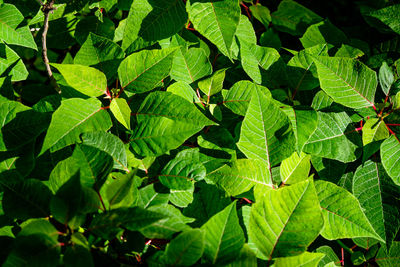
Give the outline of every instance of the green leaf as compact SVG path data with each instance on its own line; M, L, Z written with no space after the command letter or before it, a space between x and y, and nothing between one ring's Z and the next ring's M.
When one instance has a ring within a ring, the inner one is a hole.
M199 229L193 229L181 233L168 244L165 250L165 255L164 255L167 264L177 266L190 266L194 264L199 260L203 253L204 249L204 232Z
M178 50L175 55L173 59L171 71L171 78L177 81L182 81L190 84L191 83L211 74L212 72L212 66L205 52L202 48L190 48L190 49L182 51L183 49Z
M116 136L110 133L104 132L90 132L81 134L82 143L87 146L91 146L96 148L107 153L113 157L114 161L114 168L115 168L127 171L128 167L126 151L125 147L122 141Z
M379 70L379 82L382 89L386 96L387 95L388 95L392 85L394 82L394 77L393 73L391 69L386 62L383 62Z
M388 138L389 136L389 132L386 126L384 121L377 118L369 118L365 123L362 129L362 135L363 145L365 146L373 142L380 141Z
M121 47L107 38L90 33L87 39L80 49L76 55L74 59L74 64L89 66L95 67L105 74L108 79L111 79L116 74L118 67L120 63L124 57L124 53Z
M236 202L234 202L215 215L204 224L201 228L205 233L205 242L204 257L213 264L219 263L228 262L236 258L241 249L244 244L245 240L243 231L240 226L236 210Z
M138 190L135 183L135 173L133 171L127 174L117 173L112 173L112 178L107 180L103 186L100 193L101 194L106 197L109 206L113 208L113 209L121 207L130 207L134 203L136 199L138 194Z
M400 242L393 242L393 244L391 248L387 253L387 251L385 247L381 247L378 252L377 257L376 255L375 262L381 267L388 267L397 266L400 262Z
M361 153L357 149L361 142L360 137L357 133L353 132L348 125L352 122L349 116L344 112L337 113L329 112L331 113L318 112L318 123L317 128L308 140L304 147L304 152L326 158L333 159L343 162L351 162L357 159Z
M167 91L186 99L187 100L190 102L195 103L199 103L200 101L196 93L190 85L184 82L177 82L175 83L174 83L167 88Z
M93 16L86 16L81 19L76 26L76 29L74 33L75 38L80 45L84 44L88 37L90 33L94 33L97 35L105 37L112 40L114 35L115 26L112 20L106 17L105 16L101 22L97 17Z
M154 92L149 94L143 102L137 113L138 127L135 129L131 139L131 145L135 152L141 155L148 156L157 156L162 154L181 145L185 140L202 129L205 125L215 125L215 123L206 118L195 106L183 98L168 92ZM175 109L170 109L171 106L176 107Z
M315 253L305 252L297 256L288 257L280 258L276 258L274 261L274 266L279 267L291 266L312 267L317 267L320 260L326 255L322 253Z
M284 184L292 184L303 181L307 179L311 168L311 164L310 162L311 156L306 154L302 152L299 156L295 151L290 157L282 161L280 168L280 175L281 179Z
M235 0L227 0L217 1L213 0L209 2L207 1L191 0L187 2L186 8L189 15L189 19L193 24L194 28L201 34L217 46L218 49L225 55L232 59L231 48L237 28L239 24L240 16L240 12L239 1Z
M51 66L55 67L62 75L66 81L71 87L80 92L88 96L93 97L97 97L106 94L107 86L107 80L105 75L100 71L94 68L81 65L67 64L58 64L52 63Z
M400 185L400 142L395 135L392 135L381 144L380 155L381 155L382 163L387 173L392 179L396 185Z
M93 267L94 265L91 253L89 249L79 245L68 246L64 254L63 259L63 263L64 263L66 267L73 267L80 266Z
M113 239L118 232L122 230L120 227L123 227L131 231L138 231L151 224L158 221L164 217L163 215L149 210L136 207L130 208L120 208L116 209L97 215L90 224L89 229L95 234L106 239Z
M128 129L130 130L130 124L131 110L125 99L121 98L113 98L110 104L110 110L118 121Z
M321 57L314 57L317 68L320 81L321 87L335 102L351 108L361 108L374 106L374 98L377 85L377 74L359 61L349 58Z
M169 200L170 196L168 193L168 191L164 192L159 190L158 189L154 184L150 184L140 189L138 193L138 206L144 208L161 205L167 205Z
M269 25L272 20L271 16L270 11L267 7L260 5L262 4L257 3L256 5L253 5L249 8L253 16L262 23L265 27L269 27Z
M370 16L379 20L390 28L395 32L399 34L400 34L400 26L398 22L400 19L400 4L395 4L397 5L392 5L385 7L381 9L375 10L369 13L368 16Z
M229 90L222 90L222 94L224 98L224 105L238 115L245 116L252 96L253 91L259 90L262 91L267 91L267 88L246 80L236 82Z
M293 35L301 35L306 30L307 26L315 23L323 19L322 18L310 10L294 1L290 0L281 1L278 8L279 9L271 14L272 19L272 23L277 30L281 31L286 32Z
M273 186L268 166L265 162L260 160L254 159L240 159L233 162L232 167L225 165L218 169L212 172L207 175L207 179L212 181L229 194L229 195L234 196L239 195L251 189L255 185L260 184L272 188Z
M386 247L389 248L397 232L400 228L400 213L398 209L398 200L400 197L399 187L394 184L383 168L383 166L372 161L367 161L356 170L353 179L353 191L354 195L359 201L361 206L364 210L364 212L377 234L386 242Z
M375 232L367 218L364 214L356 197L343 188L329 182L320 180L322 181L316 181L315 186L323 213L325 224L321 234L325 238L329 240L345 238L364 237L372 237L377 239L383 241Z
M18 27L24 19L24 17L18 9L14 5L8 4L4 4L0 6L0 39L8 44L12 44L34 49L34 50L38 50L36 44L30 31L28 26L24 26Z
M187 21L187 15L183 1L173 0L175 1L163 0L134 0L131 6L124 30L122 45L123 50L127 50L132 44L139 43L151 43L171 36L179 31Z
M260 159L266 162L270 168L291 155L294 149L295 139L289 120L285 113L273 102L271 95L268 91L254 90L250 103L241 127L241 132L239 141L237 144L238 148L250 159Z
M224 83L226 69L222 69L213 73L211 77L204 79L198 82L198 86L200 90L208 96L208 99L213 95L221 91L223 87L223 81Z
M86 100L75 98L63 100L60 107L53 113L51 122L46 134L40 155L51 148L54 151L79 141L79 137L82 133L96 131L107 131L111 126L111 121L107 112L101 109L101 103L99 100L91 98Z
M0 72L2 76L8 75L11 76L11 81L15 82L25 80L28 76L28 71L22 60L18 54L12 49L8 46L6 44L0 43L0 49L1 53L0 60Z
M171 68L173 58L176 48L165 48L167 49L155 50L143 50L139 52L131 54L122 61L118 69L118 74L121 85L124 89L137 93L141 93L149 91L161 85L162 80L168 76Z
M342 44L347 42L347 38L345 34L331 23L329 20L325 20L311 26L307 30L304 34L300 39L301 42L304 48L308 48L317 45L322 44L326 44L333 45L339 48Z
M313 182L305 181L293 185L276 190L271 190L267 191L262 199L256 199L256 204L252 206L251 210L249 230L248 234L259 250L270 262L271 258L293 256L303 253L311 242L317 237L323 225L323 220Z
M321 246L315 250L316 252L325 254L325 255L320 261L318 265L319 267L323 267L330 263L333 263L333 266L341 266L340 261L338 257L335 253L331 247L327 246Z

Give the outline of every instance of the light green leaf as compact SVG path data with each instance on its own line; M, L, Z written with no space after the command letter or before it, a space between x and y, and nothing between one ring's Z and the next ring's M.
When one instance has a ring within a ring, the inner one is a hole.
M379 70L379 82L382 89L386 96L387 95L388 95L392 85L394 83L395 79L393 73L391 69L385 61L384 61L381 66Z
M400 196L399 189L387 175L381 164L371 161L367 161L356 170L353 179L353 194L359 201L361 206L364 210L366 216L377 233L386 243L386 247L389 248L396 234L400 227L400 214L398 207Z
M305 251L310 244L319 234L323 225L323 219L314 187L313 182L309 181L305 181L293 185L276 190L268 190L262 199L256 199L256 204L252 206L251 210L249 236L256 245L259 250L269 261L273 258L299 255Z
M128 171L127 165L128 167L127 159L126 150L124 145L122 141L116 136L110 133L104 132L98 131L100 132L90 132L81 134L82 143L85 145L95 147L109 154L113 157L114 161L114 168L123 170Z
M333 159L343 162L351 162L357 159L361 153L357 149L361 142L359 135L351 130L348 130L348 125L352 122L349 116L345 112L335 113L330 113L318 112L318 123L317 128L304 146L304 151L311 154L326 158Z
M34 49L37 50L37 46L30 31L28 26L18 27L24 19L24 17L18 9L14 5L8 4L4 4L0 6L0 39L8 44L12 44Z
M315 23L322 20L322 18L310 10L294 1L290 0L281 1L278 7L278 10L271 14L273 24L276 29L297 36L303 34L307 27L307 26Z
M187 15L183 1L175 0L172 1L168 0L134 0L131 6L127 20L123 32L122 47L125 51L133 44L138 43L142 43L146 46L162 39L172 36L182 28L187 21Z
M226 0L216 1L214 0L210 1L188 0L186 7L190 20L197 31L217 46L218 49L225 55L230 58L232 58L231 52L231 48L237 28L239 23L241 10L240 9L238 0Z
M389 137L389 132L386 126L384 121L377 118L370 118L369 120L368 118L362 129L362 134L363 144L364 146L373 142L383 140Z
M239 223L236 210L236 201L235 201L220 212L215 215L204 224L201 228L205 233L205 242L204 257L213 264L228 262L236 258L241 249L244 244L245 240L243 231Z
M382 163L386 171L390 177L391 177L395 184L400 185L400 142L395 135L392 135L381 144L380 155L381 155Z
M360 108L369 107L374 105L374 98L377 85L377 74L358 60L347 58L321 57L314 57L317 68L320 81L321 87L335 102L351 108Z
M329 20L325 20L311 26L307 30L304 34L300 39L301 42L304 48L308 48L316 45L323 44L333 45L339 47L344 43L348 42L346 35L339 29L332 24Z
M74 64L76 64L95 67L100 70L105 74L107 78L111 79L115 74L120 63L124 57L124 53L121 47L107 38L90 33L84 44L81 47L74 59Z
M345 189L329 182L320 180L315 183L315 186L323 213L325 224L321 234L326 239L331 240L344 238L365 237L372 237L377 239L383 241L375 232L367 218L364 214L356 197Z
M303 181L307 179L311 168L311 164L310 162L311 156L301 152L300 157L295 151L290 157L282 161L280 168L280 175L281 179L284 184L292 184Z
M368 16L370 16L374 18L376 18L389 27L395 32L399 34L400 34L400 26L399 22L400 18L400 4L394 4L396 5L391 5L383 8L381 9L375 10L369 13Z
M186 99L190 102L195 103L199 103L200 101L196 93L190 85L184 82L178 82L174 83L167 88L167 91Z
M144 208L161 205L167 205L169 200L170 194L167 193L169 192L160 192L156 191L154 184L150 184L140 189L138 193L138 206Z
M106 93L107 87L107 80L105 75L100 71L94 68L81 65L67 64L58 64L52 63L51 66L55 67L61 73L65 80L71 87L80 92L88 96L95 97L101 96Z
M130 124L131 110L125 99L121 98L113 98L110 104L110 110L118 121L128 129L130 130Z
M318 264L325 255L326 254L320 253L315 253L305 252L297 256L278 258L274 259L274 267L285 267L289 266L306 267L316 267L319 265Z
M335 57L347 57L356 59L362 57L365 53L361 50L355 47L349 45L343 44L342 44L340 48L338 50L335 55Z
M182 81L190 84L191 83L211 74L212 72L212 66L205 52L202 48L191 48L186 51L178 50L175 55L173 59L171 71L171 78L177 81Z
M144 50L131 54L122 61L118 69L118 74L121 84L121 86L127 90L137 93L141 93L149 91L161 85L162 80L168 76L170 71L173 58L173 56L177 48L165 48L167 49L155 50Z
M272 19L271 17L270 10L266 7L261 5L261 4L258 3L255 5L250 6L250 10L253 16L262 23L265 27L269 27L269 25Z
M46 134L40 154L42 154L50 148L55 151L72 144L80 140L79 138L82 133L96 131L105 131L112 127L111 120L107 112L101 109L101 103L99 100L91 98L86 100L76 98L72 98L63 101L60 107L53 113L51 122Z
M11 81L14 82L25 80L28 76L28 72L22 60L18 54L8 46L6 44L0 43L0 50L2 54L0 58L0 72L1 76L11 76Z
M269 91L254 90L250 103L241 127L241 132L239 141L237 144L238 148L250 159L260 159L265 161L270 168L291 155L295 146L295 140L291 125L289 120L285 113L274 103Z
M194 105L183 98L168 92L153 92L146 97L137 113L138 127L134 130L131 141L131 145L136 153L145 156L157 156L162 154L181 145L185 140L202 129L205 125L215 125L215 123L206 118ZM169 107L176 107L172 109Z
M136 172L132 171L126 174L118 173L112 173L107 180L103 186L102 186L100 194L104 196L108 203L109 207L115 208L124 207L129 207L133 206L135 200L138 194L138 190L135 183L135 173Z
M198 82L198 85L199 89L209 97L221 91L223 87L223 81L224 83L226 69L222 69L213 73L211 77L202 80Z
M330 263L333 263L333 266L341 266L340 261L338 257L335 253L331 247L327 246L321 246L315 250L316 252L325 254L325 255L320 261L318 265L319 267L323 267Z
M208 174L207 177L208 180L212 181L228 193L229 195L234 196L241 194L248 191L255 185L260 184L272 188L273 186L268 166L265 162L260 160L254 159L239 159L233 162L232 166L225 165Z
M385 247L381 247L378 252L377 257L376 255L375 262L381 267L389 267L398 266L400 263L400 242L393 242L393 244L389 251L390 252L387 252Z
M175 266L190 266L194 264L199 260L203 253L204 249L204 232L199 229L193 229L181 233L168 244L165 250L164 256L167 264Z

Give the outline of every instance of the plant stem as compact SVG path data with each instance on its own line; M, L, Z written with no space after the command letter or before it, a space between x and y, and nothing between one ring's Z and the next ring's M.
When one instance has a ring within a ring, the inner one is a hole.
M345 245L342 241L338 240L336 240L339 245L345 250L351 254L352 254L354 253L352 249Z

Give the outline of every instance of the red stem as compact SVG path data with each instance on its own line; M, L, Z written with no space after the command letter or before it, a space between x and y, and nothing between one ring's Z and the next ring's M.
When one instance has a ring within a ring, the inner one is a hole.
M249 9L243 2L239 3L243 6L249 19L251 19L251 15L249 11Z
M385 124L388 126L400 126L400 124Z

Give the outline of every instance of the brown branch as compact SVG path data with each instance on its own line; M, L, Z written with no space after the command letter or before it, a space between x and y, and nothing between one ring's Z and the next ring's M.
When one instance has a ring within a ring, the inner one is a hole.
M55 85L56 89L58 93L61 93L60 89L57 85L55 80L49 63L50 63L48 58L47 51L47 35L49 27L49 18L50 12L51 12L55 9L54 6L54 0L52 0L48 3L43 4L41 9L44 15L44 26L42 36L42 56L46 69L48 75L50 79Z

